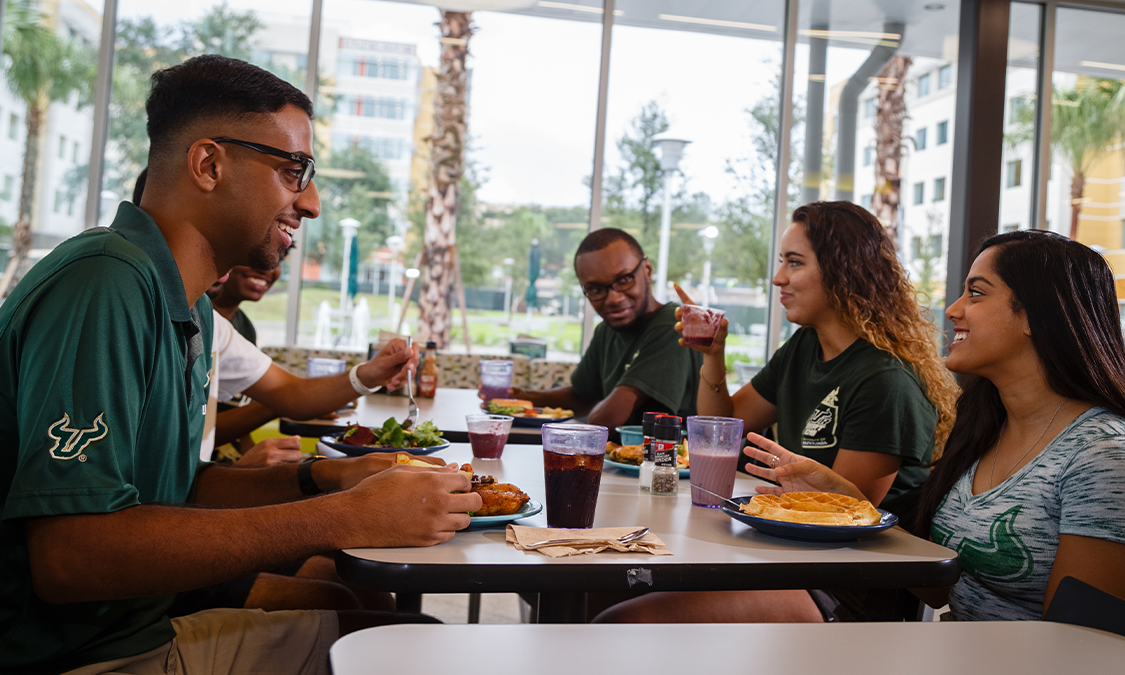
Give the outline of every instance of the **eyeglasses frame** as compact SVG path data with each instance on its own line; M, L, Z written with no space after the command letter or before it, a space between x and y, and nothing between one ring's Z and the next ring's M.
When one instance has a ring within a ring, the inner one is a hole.
M263 144L226 137L211 138L214 143L228 143L238 145L265 154L293 161L299 163L303 169L296 192L303 192L311 183L315 175L315 160L304 155L284 150Z
M590 283L594 288L589 290L585 285L581 286L583 295L588 298L591 302L599 302L607 297L610 290L615 290L621 293L631 290L635 284L637 275L646 261L648 261L647 256L643 256L636 267L630 272L617 276L612 283L606 284ZM595 293L602 290L603 294L597 297L591 297L591 292ZM629 284L621 288L616 287L619 282Z

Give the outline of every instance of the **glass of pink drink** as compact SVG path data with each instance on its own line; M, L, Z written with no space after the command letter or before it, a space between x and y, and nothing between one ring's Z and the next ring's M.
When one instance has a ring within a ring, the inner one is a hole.
M686 304L681 307L681 320L683 332L683 344L686 346L711 347L719 330L720 323L725 313L721 310Z
M738 460L742 446L743 420L735 418L703 416L692 416L687 418L688 442L690 465L691 500L694 505L717 509L724 503L721 499L696 488L701 487L728 498L732 495Z
M474 458L483 459L499 459L504 449L513 420L511 416L483 414L471 414L466 416L467 429Z
M507 398L512 379L513 367L513 362L508 360L482 360L480 364L481 378L481 387L480 391L486 401L498 398Z

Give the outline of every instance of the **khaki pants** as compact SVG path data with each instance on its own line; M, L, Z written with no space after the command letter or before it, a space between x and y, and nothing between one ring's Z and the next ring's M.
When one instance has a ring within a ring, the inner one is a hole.
M173 619L176 636L170 643L140 655L86 666L70 671L64 675L218 675L229 673L243 675L328 675L328 651L339 635L337 615L332 611L281 611L267 612L255 609L212 609Z

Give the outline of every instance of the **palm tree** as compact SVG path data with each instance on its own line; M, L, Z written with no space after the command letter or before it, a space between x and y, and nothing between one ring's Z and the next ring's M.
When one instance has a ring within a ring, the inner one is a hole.
M1051 131L1051 150L1064 161L1071 176L1071 214L1070 237L1076 240L1087 173L1120 139L1125 126L1125 93L1120 80L1082 77L1073 89L1054 88ZM1009 148L1032 142L1034 135L1035 106L1023 105L1013 110L1013 129L1005 140Z
M435 341L440 350L449 344L451 331L451 316L449 297L454 278L454 253L457 214L460 207L460 184L464 169L464 149L468 138L467 119L467 70L468 44L473 31L470 12L442 11L439 26L442 46L434 107L434 129L430 141L431 147L428 191L425 209L426 218L423 245L426 262L419 301L420 309L419 342Z
M881 222L891 241L898 245L898 213L901 200L901 161L903 142L903 124L908 115L905 100L905 89L906 77L913 60L908 57L896 56L889 61L877 79L879 89L875 123L876 139L876 157L874 162L876 185L872 201L872 211Z
M53 102L65 100L77 92L80 104L86 103L92 88L95 67L89 48L74 41L61 39L44 24L45 17L36 10L35 0L8 0L3 27L3 52L8 59L5 77L8 87L26 105L25 120L26 130L18 218L13 232L12 255L0 284L0 298L6 295L19 265L26 256L31 244L31 229L42 126L48 107Z

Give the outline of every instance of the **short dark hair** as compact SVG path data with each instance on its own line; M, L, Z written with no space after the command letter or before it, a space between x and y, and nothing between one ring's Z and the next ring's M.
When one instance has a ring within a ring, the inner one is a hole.
M133 204L138 206L140 205L147 179L148 168L146 166L138 176L136 180L132 200Z
M253 114L276 113L288 105L294 105L313 118L313 104L303 92L268 71L243 61L212 54L192 58L181 64L157 71L152 76L152 88L146 103L148 136L150 140L149 165L152 166L175 149L171 147L181 129L199 120L210 118L239 118Z
M641 258L645 257L642 247L634 237L623 230L615 228L602 228L589 233L579 245L574 257L575 263L580 255L601 250L618 241L623 241Z

